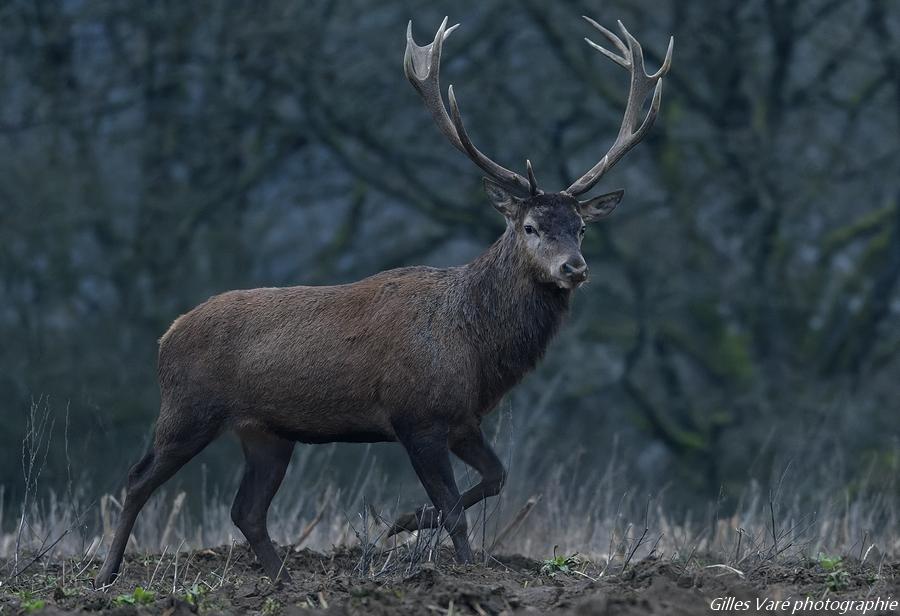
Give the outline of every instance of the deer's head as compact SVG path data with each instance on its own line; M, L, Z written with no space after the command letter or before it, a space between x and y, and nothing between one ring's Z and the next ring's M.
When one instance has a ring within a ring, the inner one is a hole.
M624 195L621 190L582 200L577 198L593 188L604 174L643 138L654 122L660 106L663 78L670 68L674 42L671 37L663 65L652 75L645 73L641 44L618 22L626 42L591 19L584 18L620 51L620 56L585 38L590 45L629 71L631 78L625 113L617 138L607 153L597 164L564 191L546 193L539 188L530 161L526 161L527 178L494 162L475 147L465 130L452 85L448 88L449 114L443 102L439 80L442 44L458 25L447 28L447 17L443 21L432 43L419 47L412 38L412 23L408 27L404 67L407 78L422 98L438 127L448 140L489 176L484 179L485 189L492 203L505 216L509 231L515 235L516 246L521 250L538 280L568 289L576 288L587 279L588 269L581 252L581 243L587 224L609 216ZM652 93L650 110L638 126L643 104Z

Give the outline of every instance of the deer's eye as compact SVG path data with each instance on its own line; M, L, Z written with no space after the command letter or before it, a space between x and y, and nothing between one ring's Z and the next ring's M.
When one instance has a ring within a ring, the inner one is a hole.
M536 229L531 225L528 224L524 225L524 230L526 234L531 235L536 234Z
M582 225L579 232L582 237L585 234L586 230L586 226Z

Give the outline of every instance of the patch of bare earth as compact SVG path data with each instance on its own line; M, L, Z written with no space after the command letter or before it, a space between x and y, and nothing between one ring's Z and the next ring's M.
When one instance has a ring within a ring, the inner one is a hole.
M756 610L756 600L823 599L837 600L900 597L900 563L859 566L846 562L839 577L808 560L789 564L762 563L744 572L695 560L685 565L671 560L644 559L621 572L604 572L602 564L583 562L569 572L541 573L541 563L521 556L498 557L483 565L455 566L448 553L442 552L434 564L368 563L368 570L361 571L365 559L361 549L338 549L326 554L305 550L290 554L286 564L294 580L289 583L274 585L264 576L246 547L207 549L181 557L180 571L173 571L174 562L155 556L130 555L120 580L105 592L92 590L89 580L97 565L77 574L63 572L63 562L42 563L15 580L7 580L0 589L0 614L47 614L97 612L104 614L263 614L267 616L304 613L388 615L403 614L508 614L530 612L569 614L673 615L714 613L710 606L714 599L731 597L749 603L749 610L717 613L787 614L791 611ZM150 589L147 593L134 593L137 586ZM867 614L891 613L874 610ZM815 610L796 613L823 613Z

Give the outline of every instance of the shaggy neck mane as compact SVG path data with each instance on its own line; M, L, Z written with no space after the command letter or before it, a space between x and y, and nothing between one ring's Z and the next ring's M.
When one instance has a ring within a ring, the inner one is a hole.
M568 309L571 292L551 284L538 282L517 248L515 234L509 229L483 254L462 268L460 307L465 327L479 356L482 402L491 407L510 388L535 366L555 333Z

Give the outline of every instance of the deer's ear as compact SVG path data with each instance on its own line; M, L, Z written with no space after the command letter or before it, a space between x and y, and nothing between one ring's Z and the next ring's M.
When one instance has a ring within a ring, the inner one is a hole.
M518 207L521 201L497 183L492 180L487 178L483 178L483 183L484 189L491 201L492 205L508 219L514 219L518 211Z
M580 201L578 207L579 213L584 221L588 223L597 221L609 215L614 211L624 194L624 190L620 190L591 198L585 201Z

